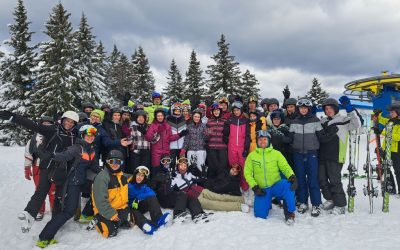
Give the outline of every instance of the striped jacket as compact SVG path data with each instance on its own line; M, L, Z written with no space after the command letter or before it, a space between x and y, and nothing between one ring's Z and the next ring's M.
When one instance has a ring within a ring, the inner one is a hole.
M209 149L225 149L228 147L227 146L223 140L223 134L224 124L226 120L222 118L214 118L214 117L209 119L206 125L206 136L208 140L207 146L208 144Z
M300 153L307 153L310 151L316 151L320 148L319 138L323 130L320 120L314 115L309 113L304 116L300 115L295 118L290 125L290 129L289 129L292 145L294 151Z

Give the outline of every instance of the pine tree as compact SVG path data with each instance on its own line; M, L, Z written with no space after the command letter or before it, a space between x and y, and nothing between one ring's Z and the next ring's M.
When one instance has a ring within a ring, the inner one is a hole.
M3 61L1 65L1 80L3 83L0 90L0 109L6 109L23 116L30 116L29 112L30 106L30 89L33 83L33 75L32 70L34 66L34 48L29 46L33 32L28 31L30 23L27 19L27 12L22 0L18 0L17 6L15 8L13 13L15 22L9 26L11 38L5 42L13 51ZM30 132L12 123L4 123L0 125L2 133L0 140L5 145L10 145L14 143L22 145L29 139Z
M112 97L111 104L115 106L120 106L123 102L123 95L126 91L133 90L133 83L132 68L127 56L120 52L114 51L115 53L112 59L113 61L111 65L110 69L108 73L108 91Z
M204 78L202 75L203 72L200 66L200 62L197 60L197 56L194 50L192 50L189 63L188 70L186 73L185 86L185 94L184 92L185 99L189 99L194 106L197 106L200 101L204 96L205 92L204 85Z
M178 101L183 101L184 97L184 92L185 88L183 83L181 74L176 64L174 59L172 59L168 73L167 81L167 85L163 90L164 99L169 100L170 103Z
M240 81L240 71L238 65L240 64L234 60L234 56L229 55L229 45L231 44L225 42L225 36L222 34L219 42L218 43L219 50L217 54L213 55L211 58L215 61L215 65L209 65L206 72L210 77L207 85L209 89L209 93L211 96L218 97L226 96L232 94L239 94L237 87Z
M111 101L111 97L108 92L107 85L106 87L107 64L107 58L105 49L101 41L100 41L97 47L96 46L95 54L93 58L93 64L94 72L95 72L93 80L94 84L95 87L96 85L96 95L99 99L99 102L94 104L100 105L105 103L109 104Z
M254 96L258 98L259 100L260 96L259 94L260 90L258 87L259 83L254 74L251 74L249 70L245 70L247 71L242 75L242 78L241 85L237 87L238 89L239 95L241 95L243 99L244 100L248 100L250 96Z
M36 116L48 115L52 116L56 113L68 110L77 110L77 106L74 102L75 99L76 89L73 88L77 73L74 67L73 57L72 28L71 24L69 20L70 14L66 11L60 2L53 8L49 19L46 23L44 33L49 36L51 40L44 42L40 45L41 53L39 57L38 83L35 87L35 92L33 97L35 112Z
M149 63L147 58L142 48L143 47L139 47L136 53L136 55L132 63L132 71L134 87L133 89L134 91L133 95L132 95L134 99L141 103L147 102L151 101L151 95L155 88L155 83L154 77L150 69Z
M98 81L96 69L94 66L96 45L95 38L88 23L86 16L82 12L82 14L78 30L73 34L74 52L73 54L74 60L75 75L76 79L73 84L74 84L73 89L75 89L77 94L74 101L77 105L88 102L98 104L101 97L97 90L104 89L104 84L102 81Z
M314 104L318 105L316 106L321 106L324 100L328 98L329 96L329 95L326 91L322 89L321 84L316 77L312 81L312 85L310 89L306 95L306 97L312 100Z

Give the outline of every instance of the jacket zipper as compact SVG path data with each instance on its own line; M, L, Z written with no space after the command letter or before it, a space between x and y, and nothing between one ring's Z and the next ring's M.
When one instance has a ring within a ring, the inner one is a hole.
M236 146L239 146L238 142L239 132L239 118L237 121L236 136Z
M267 188L268 187L267 183L266 172L265 163L265 159L264 155L265 153L265 149L262 149L263 153L263 167L264 173L264 177L265 183Z

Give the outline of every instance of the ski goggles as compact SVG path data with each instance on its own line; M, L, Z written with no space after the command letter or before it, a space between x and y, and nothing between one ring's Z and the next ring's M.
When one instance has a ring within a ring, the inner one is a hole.
M264 137L272 138L271 137L271 136L269 132L266 131L268 130L261 130L257 131L257 138Z
M297 101L296 106L303 106L312 107L313 105L311 100L309 99L301 99Z
M146 176L147 177L149 176L150 172L148 168L143 166L139 166L137 169L137 172L142 174Z
M232 109L237 108L238 109L242 109L243 105L241 102L235 101L232 105Z
M188 163L188 159L186 157L182 157L178 159L177 162L179 164L185 163L186 165Z
M126 112L133 113L133 109L132 108L127 106L123 106L121 110L123 111L121 112Z
M123 160L115 158L111 158L113 159L109 159L105 161L110 165L121 165L123 164Z
M162 158L160 162L161 162L162 165L170 164L171 162L171 158L167 157L163 157L165 158Z

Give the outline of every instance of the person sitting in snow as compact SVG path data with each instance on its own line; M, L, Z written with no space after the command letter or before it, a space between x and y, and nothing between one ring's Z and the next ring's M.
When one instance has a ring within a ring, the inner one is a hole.
M93 207L95 218L92 224L101 235L105 237L113 237L117 235L119 228L128 229L132 226L129 221L130 210L128 206L128 181L121 171L121 166L123 163L124 155L118 150L111 150L106 159L106 166L96 177L93 184L92 193ZM88 230L92 229L89 225Z
M166 225L172 219L172 215L169 213L162 213L161 208L156 196L155 192L146 184L148 179L150 175L150 170L144 166L140 166L136 168L130 181L128 185L128 189L129 207L131 207L135 222L144 233L151 235L160 227ZM143 214L147 212L151 213L150 214L151 220L147 219Z
M294 191L297 187L297 180L293 171L282 154L278 151L272 148L270 143L271 135L265 130L261 130L257 132L257 141L258 147L256 150L249 154L246 160L244 171L244 176L255 194L254 203L254 215L257 217L266 219L268 216L272 201L272 197L277 197L283 199L284 203L287 207L287 213L285 213L285 218L287 223L290 224L294 223L295 214L294 213L296 208L295 205ZM281 172L287 179L288 180L281 178Z
M213 192L208 189L204 188L198 184L203 182L202 179L194 175L188 171L187 158L181 157L178 162L176 176L172 179L171 183L171 187L177 190L183 191L187 193L189 197L198 199L203 209L207 209L219 211L241 211L246 213L249 211L249 207L246 203L245 205L242 196L237 196L222 194L218 194ZM198 167L193 167L191 168L195 169Z

